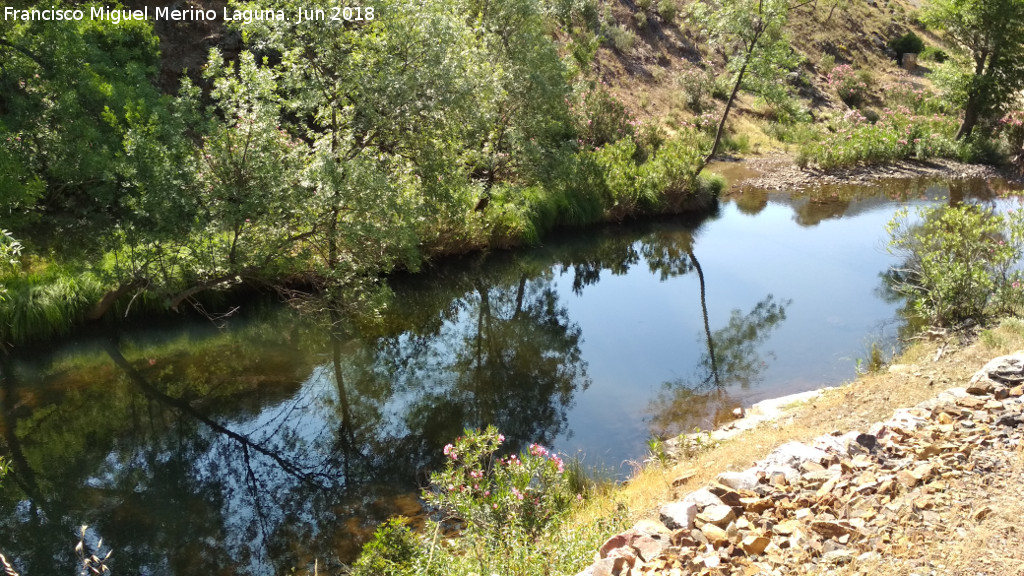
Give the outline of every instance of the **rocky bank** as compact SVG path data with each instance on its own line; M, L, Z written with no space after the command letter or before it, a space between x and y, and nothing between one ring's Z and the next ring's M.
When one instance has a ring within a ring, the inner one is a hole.
M911 408L896 410L892 417L862 430L826 434L809 443L788 442L745 471L721 473L715 481L661 507L658 520L648 519L607 540L580 576L698 575L868 574L897 573L878 569L890 557L906 558L908 551L924 545L964 540L988 517L1000 511L999 502L1024 500L1024 471L1021 450L1024 433L1024 351L991 360L962 387L953 388ZM1024 575L1024 559L1018 551L981 561L992 571L970 571L975 574ZM917 575L966 573L927 559L910 562ZM1003 534L1007 547L1014 546L1012 534ZM677 480L680 487L688 481L685 475Z

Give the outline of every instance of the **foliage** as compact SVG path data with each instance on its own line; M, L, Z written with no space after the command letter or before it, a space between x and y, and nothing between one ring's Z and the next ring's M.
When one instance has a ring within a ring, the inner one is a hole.
M412 573L409 567L413 565L421 552L419 539L408 529L408 519L399 517L390 520L379 526L371 539L363 548L361 555L352 567L351 576L403 576Z
M923 52L925 48L923 40L914 32L910 31L903 35L890 41L890 46L896 53L898 58L907 53L919 54Z
M580 94L571 109L579 126L578 131L580 143L591 150L608 144L612 144L626 137L635 137L637 125L623 103L604 86L598 86Z
M680 97L684 106L690 110L698 114L705 110L710 104L709 100L712 96L712 90L715 80L713 68L702 69L695 66L687 66L680 72L676 78L677 85L680 89Z
M914 114L923 115L944 114L948 115L954 113L947 101L926 87L921 87L906 79L902 79L884 86L883 92L886 98L886 103L890 108L905 107L911 110Z
M1019 152L1024 146L1024 110L1019 109L1006 113L999 121L999 129L1009 143L1011 150Z
M632 30L617 24L613 24L607 28L607 34L613 47L619 52L623 54L629 54L634 48L637 38L636 34Z
M903 263L891 270L889 276L896 290L911 297L913 313L930 324L941 326L956 326L968 321L983 322L992 315L1017 313L1022 302L1022 273L1015 268L1024 252L1024 216L1014 211L1004 214L974 205L926 208L919 211L920 223L911 223L905 209L897 214L887 227L890 235L889 251L901 257Z
M930 27L945 31L951 41L952 58L945 65L945 72L935 76L954 103L964 110L963 121L957 134L958 140L969 137L978 123L996 120L1024 86L1024 0L930 0L925 7L922 18Z
M677 0L658 0L657 11L663 22L667 24L673 24L679 12L679 5L677 4Z
M468 573L486 574L499 573L514 576L535 576L571 572L586 562L611 526L618 526L618 520L605 518L587 527L566 526L562 521L583 495L572 490L583 485L560 458L535 443L525 452L502 457L497 456L504 439L493 426L484 431L471 431L445 447L446 469L431 475L432 488L424 493L425 499L436 506L448 519L461 521L460 533L452 539L439 539L441 525L430 523L421 534L414 534L403 520L393 520L380 527L353 567L352 576L461 576Z
M832 69L827 76L828 85L834 89L841 100L849 106L856 107L863 103L869 89L869 76L854 70L849 64L843 64Z
M956 158L960 153L960 147L954 140L957 119L946 116L914 114L910 109L900 106L894 109L886 108L876 122L872 123L856 110L851 110L826 126L826 132L806 143L800 152L807 160L827 169L864 163L878 163L910 158L921 159L936 157Z
M535 538L566 513L577 499L567 490L562 459L538 444L531 445L528 452L521 455L496 456L505 438L494 427L481 431L470 431L443 449L447 459L445 470L431 474L431 490L423 494L426 501L444 513L446 517L466 522L465 530L485 534L494 539L500 539L511 534L521 534L530 539Z

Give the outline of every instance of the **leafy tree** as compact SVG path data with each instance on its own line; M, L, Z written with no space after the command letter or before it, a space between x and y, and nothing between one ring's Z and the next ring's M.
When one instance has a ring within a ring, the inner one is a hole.
M903 258L903 263L889 272L888 277L896 291L913 298L913 312L926 322L940 326L956 326L968 321L982 322L993 313L1014 313L1022 301L1022 273L1014 267L1024 253L1024 221L1019 214L1002 215L975 205L950 206L942 206L920 210L921 223L911 224L906 210L900 211L888 225L890 236L889 251Z
M937 76L958 106L963 107L964 117L956 136L958 140L970 137L979 122L995 119L1024 86L1024 0L930 0L922 14L922 18L928 25L945 31L953 44L952 49L955 62L947 63L945 73Z
M703 162L707 164L716 155L730 111L742 86L777 86L780 67L793 58L785 30L790 10L809 2L794 5L788 0L717 0L709 3L696 3L693 8L694 14L701 23L711 42L726 54L729 69L734 76L733 86L718 124L713 143Z

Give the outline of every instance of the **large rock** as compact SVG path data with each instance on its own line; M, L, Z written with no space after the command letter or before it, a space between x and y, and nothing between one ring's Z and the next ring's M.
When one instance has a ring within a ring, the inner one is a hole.
M779 447L775 450L764 460L760 463L760 467L767 470L772 467L789 468L794 470L799 468L801 464L807 461L819 462L828 458L829 456L825 451L799 442L789 442Z
M755 469L749 469L742 472L724 472L717 477L717 481L721 484L737 491L742 490L754 490L759 485L759 480Z
M691 501L678 501L663 505L659 511L661 522L670 529L692 529L695 525L695 518L697 514L697 507L695 503Z

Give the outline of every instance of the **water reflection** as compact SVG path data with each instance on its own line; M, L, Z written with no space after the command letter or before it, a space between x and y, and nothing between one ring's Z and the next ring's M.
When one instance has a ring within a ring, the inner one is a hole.
M761 379L762 373L774 355L770 351L761 351L761 346L777 326L786 319L786 307L792 303L788 300L777 301L773 295L768 295L745 314L740 310L733 310L726 325L712 332L705 308L706 351L702 356L693 376L689 378L677 378L664 383L660 392L651 402L649 410L652 435L661 438L669 438L697 427L704 428L715 425L728 418L732 409L740 405L734 394L736 390L745 390Z
M394 514L417 515L417 489L443 460L442 447L465 428L496 424L516 449L536 440L570 453L577 449L606 453L609 464L638 457L650 432L665 435L708 423L716 411L763 398L831 384L851 376L854 352L869 328L893 320L900 298L878 298L877 276L891 261L875 247L895 206L891 199L828 190L813 194L736 196L706 223L670 221L607 228L549 242L537 250L464 259L416 277L393 279L394 302L375 323L334 313L253 306L223 330L195 325L125 332L112 338L80 338L56 349L0 358L0 452L13 466L0 493L0 548L24 575L73 573L78 526L90 524L89 542L102 538L113 547L115 574L277 574L313 566L328 572L351 560L377 523ZM946 193L925 182L906 185L900 198L938 197L951 202L975 191L973 183Z

